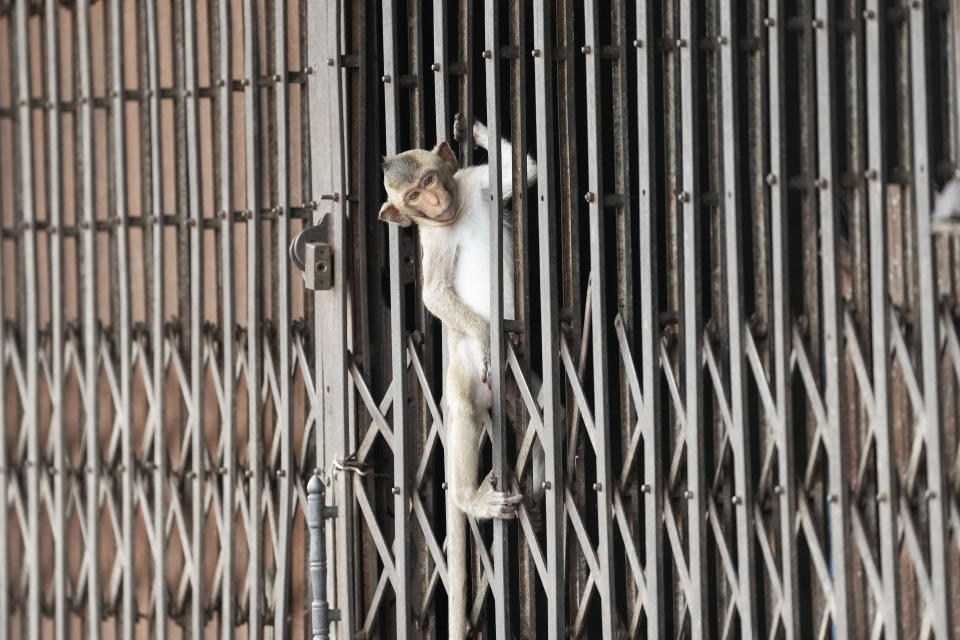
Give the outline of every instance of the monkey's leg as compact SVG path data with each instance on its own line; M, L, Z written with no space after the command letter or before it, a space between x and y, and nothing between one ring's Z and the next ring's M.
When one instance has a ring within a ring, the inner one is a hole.
M446 505L447 531L447 565L449 582L448 587L448 636L450 640L464 640L468 629L467 616L467 577L466 558L468 545L466 516L449 498Z
M446 418L447 434L446 446L448 490L455 504L466 513L480 519L498 518L509 519L516 516L516 505L522 501L522 496L508 494L497 490L498 480L491 474L478 488L477 483L478 457L478 443L487 407L483 393L486 386L480 379L479 367L461 348L456 348L451 355L448 371L446 396L448 409Z

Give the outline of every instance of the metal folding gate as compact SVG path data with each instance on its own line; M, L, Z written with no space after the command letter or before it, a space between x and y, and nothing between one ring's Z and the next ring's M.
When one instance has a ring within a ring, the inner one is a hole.
M459 145L461 165L484 161L523 182L527 150L539 163L537 186L513 197L517 320L491 322L494 407L480 461L532 500L513 522L472 522L470 621L483 637L951 638L960 618L960 239L930 227L935 193L960 172L960 13L950 0L746 0L364 1L306 0L7 0L0 3L0 400L0 637L303 637L308 634L307 483L318 474L337 513L326 525L331 635L340 638L446 636L441 330L420 303L417 234L378 222L381 155L449 139L455 112L514 142L512 159ZM311 246L305 280L286 255L293 235L323 219L326 247ZM535 447L545 450L542 482L532 467Z

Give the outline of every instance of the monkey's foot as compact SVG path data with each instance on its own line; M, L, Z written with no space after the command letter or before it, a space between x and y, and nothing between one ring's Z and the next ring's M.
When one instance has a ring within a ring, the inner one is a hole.
M478 518L487 519L495 518L502 519L511 519L516 517L516 505L523 501L523 496L518 494L513 495L497 491L498 478L491 472L475 493L473 502L472 515Z
M488 150L489 138L489 130L483 123L476 121L473 126L472 132L476 145Z
M453 137L454 141L460 142L463 137L463 119L460 113L456 113L454 117L453 128Z

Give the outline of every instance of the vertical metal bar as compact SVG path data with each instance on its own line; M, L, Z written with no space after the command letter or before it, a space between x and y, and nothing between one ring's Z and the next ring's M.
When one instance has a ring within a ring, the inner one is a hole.
M309 64L315 70L309 81L310 140L330 141L325 145L313 144L311 150L312 192L316 198L332 193L333 199L315 200L319 203L313 215L313 222L317 225L325 214L332 218L331 244L340 251L333 259L333 289L313 293L315 328L317 336L316 366L317 396L323 399L317 417L317 464L322 470L335 457L343 458L352 453L351 434L353 429L348 410L347 341L348 275L347 206L343 130L343 69L341 57L341 1L309 6ZM340 609L339 637L352 638L355 632L353 597L354 590L353 487L351 474L329 474L339 511L330 545L337 568L327 579L327 592L335 595L335 604Z
M782 137L785 125L785 57L782 48L785 33L783 0L770 0L768 4L767 37L769 90L768 103L770 123L769 127L770 171L766 179L770 189L772 296L772 333L774 380L777 416L774 434L777 450L778 492L781 574L783 597L782 616L787 638L799 638L799 601L797 571L796 512L796 475L794 468L793 430L789 424L791 393L790 377L789 300L787 291L788 277L787 253L788 235L786 215L786 144Z
M257 1L243 0L244 69L243 74L244 100L244 125L247 238L247 354L248 486L250 521L250 529L247 533L249 578L248 613L247 633L250 640L259 640L263 637L264 615L263 533L260 513L263 483L262 424L260 390L262 379L262 292L263 278L261 268L263 242L261 238L259 216L261 192L260 167L260 120L258 76L259 63Z
M191 490L192 497L191 584L191 612L190 629L193 637L202 638L206 620L205 555L204 512L205 452L203 401L205 381L203 358L203 266L203 213L201 203L201 187L197 101L196 19L194 2L182 0L183 19L182 46L184 81L182 97L184 101L186 144L185 151L187 167L187 210L184 214L188 221L189 232L190 317L189 321L190 371L190 396L188 401L191 430L192 475Z
M81 221L81 251L83 258L83 279L84 377L86 389L83 395L85 401L86 457L87 486L86 490L87 546L86 550L87 592L87 637L91 640L99 639L101 612L99 570L100 561L99 540L100 451L99 442L99 415L97 290L95 204L93 150L93 108L90 36L90 11L89 0L78 0L75 11L77 40L77 82L76 95L79 101L77 117L80 134L78 161L82 169L81 185L82 199L78 217Z
M931 183L928 119L929 98L926 74L926 3L912 3L909 12L912 116L913 128L913 164L917 250L919 320L924 402L922 409L922 420L925 436L926 451L931 584L934 601L928 604L932 613L934 630L937 638L948 638L951 632L946 550L948 523L944 513L946 481L941 444L937 302L934 244L930 233Z
M707 592L706 539L703 515L706 509L702 427L700 418L702 379L701 360L702 326L700 290L700 232L698 214L700 209L699 174L696 143L698 132L696 119L698 94L697 61L692 50L697 35L696 22L698 18L696 3L685 0L680 3L680 16L678 47L680 62L681 138L681 175L679 199L682 218L682 315L686 439L688 557L691 592L687 593L692 638L704 638L712 636L705 609L708 605Z
M390 319L391 363L393 382L394 484L400 490L394 492L395 526L394 562L399 584L393 585L397 600L396 611L396 627L398 635L412 636L411 606L406 586L410 560L407 551L409 543L408 511L405 504L410 488L405 467L408 440L406 406L410 392L404 365L404 320L403 287L401 272L401 240L399 226L389 225L389 251L391 308ZM395 0L385 0L382 5L383 27L383 67L385 78L384 94L387 155L398 153L397 111L399 104L399 75L397 55L398 30Z
M817 140L819 176L815 183L819 188L822 282L823 358L825 374L825 405L828 427L824 437L828 452L830 553L833 567L833 612L836 637L842 640L850 635L849 551L847 531L849 527L848 443L843 430L840 403L841 386L839 351L840 331L838 305L836 250L837 245L836 234L837 228L833 204L836 185L833 165L831 71L834 31L829 0L816 0L814 27L816 69Z
M5 407L0 412L0 433L4 434L0 439L0 640L10 640L10 623L11 593L9 555L9 531L10 521L8 509L8 479L11 475L7 449L7 439L4 435L8 433L7 405L6 330L6 320L3 301L8 299L4 290L5 277L0 273L0 406ZM0 270L4 269L6 264L4 257L3 218L2 202L0 202Z
M289 592L287 585L290 574L291 560L294 458L293 460L293 425L291 408L290 325L291 316L290 283L290 262L284 258L289 242L289 191L290 185L287 62L287 0L273 0L273 26L275 30L273 60L274 109L275 120L274 125L277 153L275 182L277 197L274 207L277 214L277 239L276 254L279 258L276 266L277 282L277 308L278 370L280 397L277 428L281 429L280 458L278 468L280 473L279 484L280 513L279 528L279 547L276 560L277 570L274 585L276 599L274 629L276 636L282 638L288 636Z
M34 194L32 117L30 103L30 70L28 20L29 6L24 1L15 5L16 96L17 106L14 122L17 150L19 186L17 201L21 209L24 226L20 240L24 262L25 342L27 396L24 408L24 419L28 428L27 443L27 523L28 539L24 540L27 570L29 581L26 607L28 632L31 638L39 637L42 591L40 565L40 511L39 478L40 452L38 417L39 388L38 324L37 223Z
M504 373L505 353L503 346L503 241L501 176L503 167L499 143L502 133L499 111L500 57L500 6L496 0L486 0L484 21L485 43L485 71L488 127L491 141L488 152L491 218L490 233L490 361L492 396L491 418L493 473L506 483L510 466L507 459L508 441L504 411ZM509 533L509 523L498 518L493 524L494 573L491 586L495 597L495 635L505 639L512 634L512 626Z
M50 392L52 402L51 431L49 437L54 439L53 518L51 524L54 532L54 638L64 640L67 636L67 601L66 472L63 367L63 300L64 296L63 273L63 204L61 155L60 66L58 3L54 0L47 0L45 4L44 28L47 124L48 216L49 266L51 325L52 381ZM2 336L0 336L0 361L2 361ZM0 487L0 495L6 495ZM0 455L0 466L4 462Z
M156 0L142 0L145 33L141 41L146 46L146 91L148 115L148 125L150 190L144 215L149 215L151 220L153 277L151 331L153 356L152 383L154 392L153 419L154 423L153 444L153 525L154 548L152 567L153 577L153 636L155 640L167 640L166 505L166 394L164 317L166 272L163 215L161 145L160 96L157 13Z
M536 118L536 140L539 167L538 174L538 191L540 307L542 339L542 387L545 462L544 479L549 484L544 486L546 523L546 552L547 578L543 585L547 600L546 629L549 640L559 640L566 635L566 589L564 547L561 531L565 515L563 501L564 492L563 453L564 426L560 400L562 374L559 365L559 296L557 235L558 191L554 173L557 165L556 130L555 112L551 106L555 99L554 9L551 2L534 3L534 63Z
M733 433L729 434L734 456L734 485L738 501L734 502L737 542L738 583L737 590L741 638L752 638L758 636L756 603L753 484L750 460L752 450L745 411L745 391L743 365L745 352L742 337L744 331L740 240L741 227L740 202L740 167L738 162L739 140L737 87L738 79L734 59L734 50L737 37L733 4L727 0L720 7L720 35L717 40L720 51L721 113L723 168L726 291L728 318L730 407Z
M652 114L655 104L653 89L655 75L653 49L654 37L652 0L637 2L636 32L634 45L637 57L637 123L639 144L638 149L638 236L640 312L639 337L642 365L643 405L640 410L640 424L644 426L643 479L650 489L644 494L643 513L645 549L645 603L648 637L658 638L666 635L664 614L666 595L663 589L663 532L662 521L664 490L667 485L663 471L661 433L659 338L660 330L657 290L658 284L656 246L657 177L655 153L659 142Z
M433 28L434 62L432 68L434 72L435 124L438 141L446 139L446 134L450 121L450 73L448 67L450 56L450 35L447 27L449 11L447 2L443 0L433 0Z
M235 617L234 606L235 521L234 498L236 467L235 441L236 404L235 369L235 265L233 201L233 124L232 5L228 0L219 0L217 6L218 29L212 30L219 35L216 84L218 88L215 106L217 110L217 152L219 163L219 203L221 254L222 325L222 370L223 402L221 424L223 443L222 479L223 493L222 498L223 522L221 552L222 563L221 578L221 635L224 640L231 640L234 636Z
M885 90L881 65L885 42L880 0L867 0L865 5L866 89L868 166L866 174L869 216L871 316L874 402L873 427L876 440L877 492L877 521L880 537L880 558L884 591L877 602L884 619L884 637L895 640L900 636L898 609L900 580L898 573L898 543L896 509L898 499L893 437L890 415L889 332L887 302L887 276L888 262L886 250L887 226L886 177L883 139L885 128Z
M317 475L313 473L307 485L308 497L307 523L310 532L309 551L309 577L312 595L311 606L311 630L313 640L326 640L329 636L329 611L326 588L327 579L326 520L329 510L325 505L325 490L323 482ZM337 507L332 507L333 515L336 515Z
M110 48L109 53L110 111L110 140L114 193L114 227L116 231L117 265L117 283L119 320L120 390L119 421L121 425L122 484L121 489L121 547L123 571L123 581L121 611L122 623L122 636L129 639L133 638L136 617L133 525L135 517L133 498L135 477L131 404L132 368L131 347L130 274L127 194L126 187L126 141L123 54L123 19L120 0L111 0L108 11Z
M601 107L600 26L599 5L597 0L591 0L585 5L584 48L586 59L586 85L588 188L591 277L593 284L591 291L593 370L593 409L595 432L596 478L598 533L597 553L600 573L596 580L601 599L600 614L603 638L613 638L615 633L615 602L613 552L612 499L606 496L613 492L610 452L611 428L607 367L607 304L605 292L604 217L607 205L604 191L602 135L599 111Z

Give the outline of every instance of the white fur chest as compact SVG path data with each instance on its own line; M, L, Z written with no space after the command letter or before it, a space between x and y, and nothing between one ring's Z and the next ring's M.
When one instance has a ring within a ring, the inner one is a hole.
M478 197L476 201L467 203L467 209L456 222L443 230L451 235L449 240L457 246L457 252L453 282L455 292L465 303L485 318L490 319L490 230L491 218L487 203ZM514 319L514 291L513 242L511 233L505 233L503 239L503 291L504 319Z

